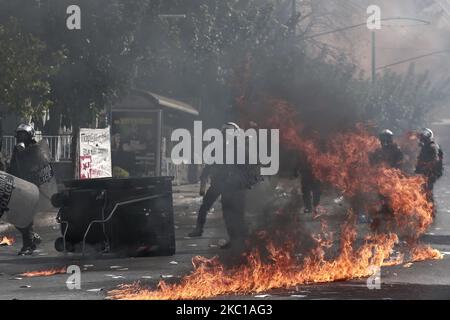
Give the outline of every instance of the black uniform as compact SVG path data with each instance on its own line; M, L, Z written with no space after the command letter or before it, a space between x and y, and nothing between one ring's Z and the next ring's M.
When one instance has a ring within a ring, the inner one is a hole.
M243 243L243 240L247 234L247 229L245 221L246 191L261 180L259 173L259 166L253 165L232 165L224 164L222 165L217 164L205 166L200 179L203 183L210 177L211 183L203 199L203 201L198 213L196 229L188 235L191 236L201 236L206 219L209 211L219 197L221 197L222 211L225 224L231 243Z
M302 188L302 193L304 205L305 210L310 211L310 212L319 205L321 196L321 184L319 180L314 176L313 169L306 157L301 160L300 166L298 169L300 176Z
M28 227L22 228L16 227L21 234L23 242L23 246L19 254L30 254L36 249L36 245L40 243L41 239L33 230L33 222ZM36 179L25 172L27 170L21 170L19 158L19 153L25 150L22 146L16 145L14 149L11 157L10 164L7 171L10 174L27 181L36 184ZM36 142L33 138L25 148L36 144Z
M223 216L228 235L230 240L229 244L238 247L243 246L245 238L247 235L247 226L245 221L246 191L250 187L249 185L250 181L246 175L246 169L247 165L220 165L215 169L217 170L216 177L219 181L222 198L221 199Z
M221 196L222 210L225 224L230 241L224 247L232 247L238 250L243 247L245 238L247 235L247 227L245 222L246 192L249 189L255 184L262 180L260 173L260 165L237 164L237 159L235 158L234 164L217 164L206 167L206 171L203 172L201 179L205 179L208 174L211 178L211 185L205 197L198 216L198 225L204 224L207 213L219 196ZM224 143L224 154L226 155L227 149ZM234 156L238 154L237 149L235 149ZM245 159L250 159L247 154ZM234 129L238 125L233 125ZM244 149L248 152L249 148ZM237 143L234 147L237 148Z
M441 175L441 165L442 167L441 158L441 153L439 145L433 141L424 144L422 147L417 160L417 163L415 173L423 175L427 178L426 189L427 193L430 201L434 202L433 193L434 184Z
M381 144L383 145L369 156L369 159L372 165L384 165L390 168L400 169L401 168L404 157L403 153L397 144L393 142L386 144ZM381 203L381 207L379 211L375 215L373 219L372 225L372 229L376 231L381 228L383 222L389 222L393 217L393 210L390 204L388 198L380 194L379 196Z
M396 143L390 143L392 144L385 145L373 152L370 157L370 160L373 165L380 164L384 164L388 166L388 167L400 169L401 167L404 156L402 152Z
M22 172L24 171L20 169L19 161L18 160L18 153L24 150L24 148L18 145L16 145L13 150L12 156L11 157L9 166L7 172L17 177L30 182L34 182L33 181L29 181L31 177L29 177ZM36 144L36 143L35 139L31 140L30 144L25 147Z
M214 165L207 165L203 170L200 179L202 183L206 183L209 178L211 180L211 184L203 198L202 203L198 212L197 220L197 224L196 228L203 231L203 227L206 221L206 218L209 211L220 196L221 195L220 186L219 175L214 173Z

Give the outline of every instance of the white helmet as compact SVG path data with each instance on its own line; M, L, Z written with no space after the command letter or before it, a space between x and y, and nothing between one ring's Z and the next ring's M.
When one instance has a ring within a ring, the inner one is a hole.
M225 143L226 145L230 145L230 139L233 140L238 136L241 130L239 126L236 123L232 122L226 122L222 127L222 132L225 136Z
M385 129L379 133L379 139L381 143L383 146L388 145L392 143L393 143L393 139L394 135L392 131L388 129Z
M231 129L235 131L241 130L240 129L240 128L236 123L232 122L228 122L222 126L222 131L227 131L225 130Z
M420 141L425 143L428 142L432 141L434 137L434 134L432 130L428 128L422 128L419 134Z
M35 136L35 131L33 127L31 125L22 123L23 124L19 124L19 125L16 129L16 135L20 132L25 132L31 137L29 138L34 138Z

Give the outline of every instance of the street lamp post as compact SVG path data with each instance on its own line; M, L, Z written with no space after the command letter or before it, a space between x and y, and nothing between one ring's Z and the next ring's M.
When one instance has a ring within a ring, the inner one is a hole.
M375 30L372 30L371 35L371 77L373 84L376 80L376 35Z
M294 37L296 34L296 28L295 17L297 13L296 10L296 0L292 0L292 32Z

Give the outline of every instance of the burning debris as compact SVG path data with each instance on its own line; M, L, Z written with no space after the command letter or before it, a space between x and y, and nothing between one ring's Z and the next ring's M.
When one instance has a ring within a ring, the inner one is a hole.
M330 282L358 278L367 277L373 274L373 266L385 266L384 261L389 258L391 252L398 240L395 234L371 236L367 237L361 247L355 249L356 232L351 226L346 226L342 233L341 246L339 255L330 261L325 258L325 251L323 247L318 247L314 250L301 262L295 256L290 243L281 248L269 244L267 248L271 254L267 257L271 260L268 264L255 249L246 258L246 263L227 270L217 257L210 259L199 257L193 258L194 271L189 275L185 277L177 284L169 284L163 281L158 284L158 290L151 290L143 288L140 283L129 285L122 285L117 289L109 292L109 297L113 299L133 299L137 300L170 299L198 299L230 294L238 295L267 292L268 290L282 288L286 289L305 284ZM426 259L435 259L439 258L434 252ZM401 264L403 260L399 259L394 264Z
M439 250L431 248L430 246L424 245L418 245L411 250L411 260L414 262L428 260L436 260L443 259L443 255Z
M3 236L0 241L0 246L12 246L14 244L15 240L13 237Z
M66 266L61 268L54 268L46 270L34 271L26 272L19 275L21 276L30 278L33 277L44 277L51 276L59 274L65 274L67 270Z

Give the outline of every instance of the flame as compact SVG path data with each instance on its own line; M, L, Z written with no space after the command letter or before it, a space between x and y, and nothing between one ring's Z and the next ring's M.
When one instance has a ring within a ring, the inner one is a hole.
M14 244L15 240L15 239L11 237L3 236L0 241L0 246L10 246Z
M326 261L323 247L318 247L300 263L293 253L292 247L288 244L280 248L272 244L268 245L270 263L264 262L258 251L254 250L248 255L245 264L228 270L221 264L217 257L210 259L199 257L193 258L194 271L183 279L180 284L168 284L162 280L158 285L158 290L153 291L142 287L139 283L121 286L117 289L109 292L109 297L113 299L134 299L138 300L157 299L196 299L229 294L243 294L264 292L276 288L291 288L297 285L313 283L337 281L370 276L374 271L374 266L381 266L384 260L388 258L391 251L398 238L393 234L376 236L376 238L367 238L364 245L356 250L352 247L356 236L356 231L347 225L342 232L340 254L334 259Z
M379 165L375 166L370 163L369 156L379 145L377 138L370 134L366 126L358 125L354 129L335 134L325 142L320 142L314 133L303 137L303 126L299 123L295 108L283 100L267 99L263 102L262 110L267 107L268 112L259 112L267 118L259 122L262 128L280 128L280 142L286 148L297 152L302 156L306 156L313 169L314 174L320 181L341 191L345 198L353 202L361 202L374 219L371 232L364 237L362 244L356 244L357 232L354 224L355 216L350 209L347 219L341 230L337 253L331 254L335 244L326 224L321 221L323 233L312 237L318 245L302 258L296 256L295 241L287 240L282 243L276 243L269 238L270 232L259 232L260 239L266 239L265 245L268 255L264 256L259 249L253 249L245 255L245 262L239 265L227 268L215 257L209 259L197 256L193 258L193 272L174 285L161 280L156 289L152 290L145 287L140 283L122 285L108 293L108 297L114 299L198 299L230 294L239 295L263 292L277 288L290 288L303 284L328 282L366 277L372 275L380 267L400 264L404 262L405 252L391 258L394 247L401 239L407 242L411 261L418 261L426 259L441 259L442 255L439 251L418 243L419 238L433 222L433 204L429 202L424 191L425 178L421 176L411 176L399 170ZM284 214L281 209L277 215Z
M411 250L411 260L414 262L428 260L438 260L443 259L443 254L438 250L434 249L427 245L418 245Z
M296 121L297 117L292 106L283 101L275 100L269 100L272 106L270 110L275 110L269 120L267 124L273 128L286 128L280 131L281 143L286 147L306 155L313 168L314 173L318 179L340 190L349 198L359 195L377 194L382 196L390 207L394 216L395 231L407 234L415 239L426 231L433 219L433 205L428 200L423 188L426 182L424 176L408 176L403 172L397 169L387 168L383 166L373 166L369 160L369 156L379 145L377 138L371 135L363 125L359 124L350 132L337 133L325 143L325 152L319 149L317 139L304 137L300 135L302 128Z
M37 277L52 276L58 274L65 274L67 269L65 268L67 267L63 267L61 268L55 268L46 270L34 271L27 272L20 274L20 276L29 277Z

